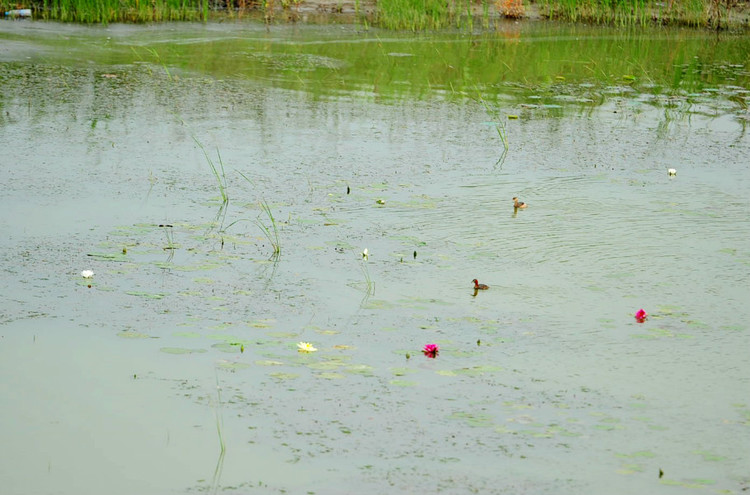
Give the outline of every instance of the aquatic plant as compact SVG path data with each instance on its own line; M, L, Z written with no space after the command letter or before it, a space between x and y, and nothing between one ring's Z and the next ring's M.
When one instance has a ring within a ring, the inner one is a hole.
M414 31L441 29L454 26L459 28L464 21L468 30L473 27L474 18L472 0L452 0L448 1L436 0L379 0L377 4L376 25L390 29L406 29ZM487 21L489 16L488 0L480 0L485 21Z
M307 353L315 352L318 350L311 343L305 342L300 342L297 344L298 350L298 352Z
M644 25L653 23L666 24L682 24L696 26L711 26L720 27L722 19L727 23L729 12L738 3L734 0L685 0L677 2L671 0L666 3L653 0L543 0L540 4L543 15L553 18L576 22L589 22L622 26Z
M439 346L436 344L426 344L422 350L423 354L429 358L436 358L439 353Z
M641 308L634 315L637 322L642 323L646 320L648 316L647 312L643 309Z
M363 256L361 262L361 269L365 278L366 296L367 297L373 293L374 284L369 273L368 263L367 262L369 258L369 253L367 253L367 248L362 254Z
M223 422L222 411L221 388L217 373L216 378L217 399L215 411L217 432L220 446L220 452L212 479L210 492L216 494L220 485L221 475L223 471L223 465L226 452L226 447L223 434Z
M161 58L159 54L155 49L151 48L146 48L147 51L153 55L156 60L156 62L162 66L169 80L172 81L174 80L166 64Z
M264 199L259 203L270 223L270 227L264 223L260 219L256 219L256 223L262 231L273 247L273 255L277 257L280 253L280 240L276 222L269 205Z
M207 152L205 148L195 136L192 135L193 139L202 151L209 165L216 180L223 203L228 203L229 199L227 191L227 184L223 161L222 160L218 147L217 150L217 155L220 168L220 172Z
M152 0L148 2L142 2L138 0L37 0L29 3L35 13L45 19L90 23L133 22L186 21L207 20L208 14L208 2L204 0ZM6 2L2 1L4 7Z
M506 123L502 118L498 110L492 108L484 99L479 91L477 89L477 96L476 100L480 102L489 116L493 119L492 123L497 132L503 147L501 154L496 163L496 165L502 165L506 157L509 150L509 144L506 129Z
M164 251L168 251L169 253L167 260L167 264L171 262L174 256L174 252L177 247L174 241L174 233L171 224L163 224L159 226L164 228L165 238L166 236L167 245L163 249Z
M84 278L92 278L94 275L94 271L92 270L84 270L81 272L81 276Z
M286 11L299 6L301 0L178 0L153 0L146 2L138 0L32 0L24 5L30 7L35 16L50 20L90 23L135 22L206 21L212 16L233 17L249 12L257 12L267 24L273 21L279 8ZM663 2L656 0L542 0L537 4L542 16L576 22L589 22L627 26L654 23L717 27L727 27L732 23L738 27L746 27L747 22L743 13L747 3L736 0L670 0ZM473 29L475 21L480 17L483 28L489 28L492 14L510 18L525 17L527 8L536 3L517 0L377 0L372 23L386 29L405 29L419 31L457 27ZM370 20L359 0L354 1L355 16L367 29ZM10 0L0 0L3 12L17 9L17 3ZM296 20L298 15L287 15L288 20Z

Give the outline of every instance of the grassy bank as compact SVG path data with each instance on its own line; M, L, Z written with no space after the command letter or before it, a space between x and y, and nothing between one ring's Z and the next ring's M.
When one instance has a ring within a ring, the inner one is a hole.
M584 22L624 26L657 24L664 25L684 25L711 28L747 28L750 23L750 5L747 1L731 0L668 0L664 1L654 0L541 0L540 7L546 17L576 22Z
M528 0L175 0L33 0L23 3L13 0L0 0L0 6L3 12L18 8L31 8L36 18L86 23L186 21L207 20L215 16L231 17L254 16L270 22L303 19L305 12L316 12L318 19L324 21L327 17L336 22L337 17L348 12L354 21L389 29L428 30L456 27L460 28L491 27L492 23L503 18L548 18L568 21L627 26L655 24L716 28L750 29L750 0L540 0L532 2Z

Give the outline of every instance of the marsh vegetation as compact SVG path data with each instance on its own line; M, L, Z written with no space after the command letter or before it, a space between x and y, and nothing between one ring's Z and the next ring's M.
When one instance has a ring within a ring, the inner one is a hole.
M189 21L206 21L210 19L258 19L267 23L307 21L314 18L316 22L353 22L364 27L375 26L389 29L421 31L454 28L470 31L476 29L491 29L504 19L545 18L620 26L671 25L682 25L720 29L748 29L750 25L750 6L746 0L670 0L666 2L655 0L458 0L353 0L330 2L323 0L154 0L150 2L135 0L32 0L24 5L31 8L35 17L53 20L88 23ZM0 0L0 9L9 11L17 7L17 1Z

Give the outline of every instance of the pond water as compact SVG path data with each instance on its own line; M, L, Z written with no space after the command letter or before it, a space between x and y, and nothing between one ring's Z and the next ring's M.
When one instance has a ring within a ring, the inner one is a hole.
M264 26L246 23L87 27L37 22L0 22L1 250L0 379L0 492L21 494L342 493L740 493L748 489L750 265L749 39L678 30L622 32L544 23L509 23L488 34L397 34L348 26ZM428 342L441 346L435 360L420 352ZM310 342L318 351L298 353L297 342ZM632 315L642 307L650 314L641 324ZM514 195L530 206L514 212ZM491 286L475 294L473 278Z

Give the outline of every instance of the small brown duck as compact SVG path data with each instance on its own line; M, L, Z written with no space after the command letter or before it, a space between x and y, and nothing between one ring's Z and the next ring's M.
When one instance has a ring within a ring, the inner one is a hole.
M514 204L514 208L519 209L523 209L527 207L526 203L518 201L518 197L513 197Z
M489 286L485 284L480 284L477 279L475 279L472 281L474 284L474 289L477 290L485 290L489 289Z

